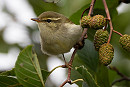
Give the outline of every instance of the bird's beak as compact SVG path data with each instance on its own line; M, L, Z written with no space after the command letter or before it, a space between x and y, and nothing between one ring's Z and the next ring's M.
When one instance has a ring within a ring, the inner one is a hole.
M42 21L38 18L31 18L32 21L40 22Z

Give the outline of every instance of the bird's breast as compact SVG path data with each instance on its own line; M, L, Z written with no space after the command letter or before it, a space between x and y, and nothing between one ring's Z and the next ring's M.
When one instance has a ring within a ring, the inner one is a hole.
M54 32L50 30L47 30L49 31L43 29L40 33L41 35L41 44L42 50L44 53L51 54L55 55L65 53L69 51L70 51L70 50L76 43L79 39L82 33L82 32L81 28L77 25L70 26L69 24L64 26L63 26L58 30L55 32Z

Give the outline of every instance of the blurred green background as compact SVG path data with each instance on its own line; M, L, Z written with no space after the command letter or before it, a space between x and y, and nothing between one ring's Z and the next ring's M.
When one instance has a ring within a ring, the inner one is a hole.
M36 23L29 19L34 18L41 14L42 12L47 11L53 11L61 13L68 17L70 20L77 24L79 24L82 12L87 8L88 8L91 2L91 0L61 0L57 3L56 4L52 3L46 3L42 0L0 0L0 71L3 71L8 70L14 67L15 62L20 51L25 47L30 44L34 44L34 49L38 56L41 67L45 69L50 70L57 64L64 64L63 60L61 58L55 57L49 57L46 55L42 54L41 50L40 49L40 43L38 27L37 27ZM129 34L130 36L130 4L122 3L120 3L120 0L106 0L109 8L113 24L114 29L119 32L123 34ZM127 76L130 77L130 53L122 49L119 43L118 43L120 36L114 33L113 33L111 41L111 43L114 47L115 51L114 55L114 59L111 64L113 66L117 67L119 70L121 72ZM54 78L49 78L46 84L46 87L56 87L64 81L66 76L66 70L60 69L60 70L53 73L55 74L49 77L53 77ZM101 14L105 16L106 16L105 13L103 5L101 0L96 0L95 6L94 9L94 13L93 15L97 14ZM109 77L110 83L112 82L116 79L121 78L113 71L109 70ZM93 36L95 32L95 30L88 30L88 40L93 43ZM130 82L126 81L122 81L122 82L116 84L117 86L126 87L130 87ZM79 58L75 60L74 65L76 66L84 64L81 62L84 60ZM71 53L67 54L66 53L67 60L69 60ZM69 86L71 85L67 85L64 87L79 87L75 85ZM58 80L63 79L60 81L54 81L54 79L58 76ZM88 10L85 14L86 16L87 14ZM61 73L65 73L61 75L58 75L61 74ZM109 25L108 27L108 32L109 30ZM91 67L96 67L92 65ZM92 52L89 54L93 54Z

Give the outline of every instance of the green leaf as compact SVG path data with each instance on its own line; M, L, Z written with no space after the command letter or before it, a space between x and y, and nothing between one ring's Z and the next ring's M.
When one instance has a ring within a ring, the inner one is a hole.
M42 69L42 71L41 69L42 75L44 82L45 83L48 77L48 76L52 73L47 71L47 70Z
M108 70L106 66L102 65L99 65L98 70L97 68L96 78L97 82L100 87L110 87L109 78L108 74Z
M61 0L42 0L49 3L57 3Z
M23 50L21 51L16 62L15 66L15 70L16 76L18 80L23 86L28 87L33 87L37 86L40 87L44 87L44 82L42 76L41 71L38 60L37 61L37 57L35 53L32 53L32 46L30 46L32 45L28 46Z
M70 20L76 24L80 24L80 22L79 22L81 18L81 15L84 10L89 7L91 2L88 3L80 9L74 13L69 17ZM86 15L88 14L83 14ZM88 12L88 11L87 10L87 12Z
M85 6L81 6L83 7L79 9L69 17L71 21L75 23L75 24L79 24L80 22L79 23L81 16L82 12L87 8L90 6L91 2L90 1L92 0L88 1L90 0L87 0L88 2L87 1ZM94 7L93 15L100 14L105 16L106 15L104 7L102 0L96 0ZM107 4L111 14L114 14L113 11L111 13L111 10L114 10L112 9L117 10L115 9L118 5L118 0L106 0ZM87 15L89 11L90 10L87 10L84 15Z
M75 67L75 68L82 76L84 80L88 85L90 87L99 87L93 77L89 71L88 73L88 70L83 66L79 66L81 67Z
M128 11L126 12L121 14L115 17L115 20L113 20L114 29L118 31L123 34L125 33L130 34L130 32L126 32L126 28L130 25L130 15L129 17L130 11ZM129 28L128 29L129 31Z
M73 61L73 68L78 67L84 65L85 65L83 61L82 63L82 61L78 56L76 53L74 60ZM77 71L73 70L71 72L71 80L73 80L73 81L77 79L82 79L82 77ZM84 83L82 81L79 81L75 83L80 87L82 87L82 83Z
M83 82L82 87L89 87L87 83L85 82Z
M108 6L109 9L112 9L118 6L119 4L118 0L106 0L106 2ZM94 6L94 8L104 9L104 6L102 0L96 0L96 2Z
M44 0L36 0L38 1L32 0L28 0L31 5L32 5L33 9L37 16L38 16L45 11L51 11L49 10L54 11L58 11L59 8L56 4L52 3L46 3L42 1Z
M90 5L91 2L91 0L64 0L64 2L63 3L61 3L61 6L62 4L64 5L62 6L62 10L60 9L61 11L60 12L62 11L62 13L64 13L68 17L72 16L72 15L76 18L73 18L74 20L79 19L81 17L81 15L77 15L77 14L76 15L78 16L73 15L74 14L77 13L77 11L78 11L83 8L83 7L87 5ZM75 21L72 20L72 22L74 22L75 23ZM82 12L78 14L82 14ZM79 22L79 20L77 22ZM63 1L63 0L62 0ZM86 8L87 8L87 7ZM83 9L84 10L84 9Z
M97 50L96 52L93 44L90 40L85 40L85 45L81 50L77 51L78 56L86 65L86 66L90 68L91 70L96 71L98 63L98 55Z
M125 34L126 34L130 35L130 31L129 27L130 23L130 15L129 17L130 11L127 11L125 12L121 14L120 14L113 19L113 24L114 30L118 31L119 32L124 35ZM118 53L116 57L115 55L116 58L114 59L118 58L116 59L123 59L127 58L130 59L130 53L122 48L119 42L119 40L120 36L117 34L113 32L111 42L113 44L115 48L114 47L116 53L117 52Z
M4 76L0 76L0 87L23 87L17 80L16 78Z
M11 70L0 73L0 76L4 76L2 75L7 76L15 76L15 68L14 68Z

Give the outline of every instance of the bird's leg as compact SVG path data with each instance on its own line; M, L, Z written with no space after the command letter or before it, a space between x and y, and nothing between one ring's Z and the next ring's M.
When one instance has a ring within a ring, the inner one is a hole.
M65 65L62 65L63 68L71 68L71 64L70 66L66 61L64 54L62 54L64 62L65 62Z
M65 59L65 58L64 54L62 54L65 64L67 63Z

